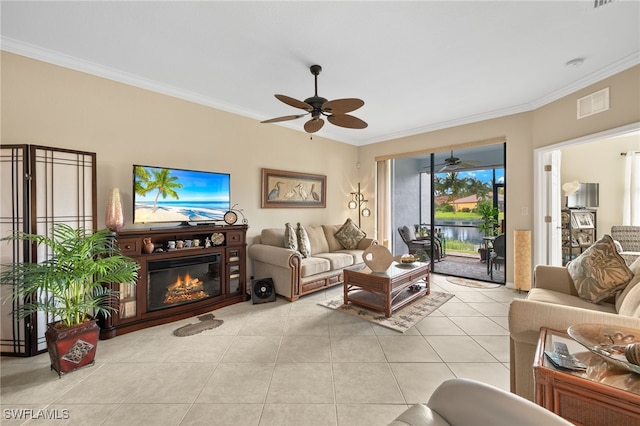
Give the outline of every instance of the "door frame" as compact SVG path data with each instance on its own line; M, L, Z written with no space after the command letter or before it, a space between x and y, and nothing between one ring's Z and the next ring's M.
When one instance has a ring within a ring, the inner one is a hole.
M545 174L545 165L551 165L546 162L554 156L553 152L563 148L627 134L640 130L640 121L611 129L600 132L564 141L550 145L534 149L534 175L533 180L534 186L533 190L534 220L533 226L534 230L534 241L533 264L556 265L561 265L560 251L555 249L561 245L560 234L549 228L559 223L560 203L556 202L561 196L561 184L558 179L550 179ZM552 172L560 175L561 160L557 162L558 170ZM556 158L561 157L555 153Z

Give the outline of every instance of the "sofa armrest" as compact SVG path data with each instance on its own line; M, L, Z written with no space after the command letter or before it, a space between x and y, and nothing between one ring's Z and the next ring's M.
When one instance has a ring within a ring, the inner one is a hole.
M577 296L578 294L572 279L568 272L566 267L543 265L536 265L534 272L534 287L551 290L566 294Z
M295 256L301 257L300 253L294 250L288 249L287 248L261 244L254 244L249 247L249 255L253 260L285 268L289 268L291 264L291 258Z
M509 310L509 330L512 340L519 341L531 344L536 344L539 337L540 328L544 327L565 332L569 326L584 323L591 323L640 329L640 318L636 318L612 313L573 307L523 299L516 299L511 302Z

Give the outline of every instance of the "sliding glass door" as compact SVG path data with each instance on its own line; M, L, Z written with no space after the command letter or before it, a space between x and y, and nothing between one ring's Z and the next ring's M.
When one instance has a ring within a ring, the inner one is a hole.
M504 283L506 274L506 247L499 243L505 236L499 238L494 249L494 240L505 230L505 143L500 143L396 159L391 162L391 201L392 230L398 230L394 233L392 246L395 255L404 254L420 246L432 261L432 270L438 273L477 280ZM408 227L412 242L407 242L406 228ZM405 233L404 239L401 231L404 227Z

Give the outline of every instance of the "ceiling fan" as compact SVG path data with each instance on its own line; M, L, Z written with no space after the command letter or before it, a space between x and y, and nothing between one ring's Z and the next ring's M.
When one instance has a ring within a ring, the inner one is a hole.
M480 162L475 160L461 161L461 159L453 155L453 151L452 149L450 157L444 159L444 163L436 166L442 166L438 171L438 173L454 171L467 168L472 168L476 165L480 164Z
M307 133L314 133L318 131L323 127L324 123L322 116L326 116L329 122L337 126L356 129L363 129L367 127L367 123L360 119L347 113L355 110L365 105L363 100L355 98L350 98L338 99L330 101L322 97L318 96L317 83L318 76L322 69L321 65L313 65L309 68L315 79L315 95L302 101L280 94L276 94L275 97L286 104L307 111L305 114L289 115L275 118L262 121L261 123L271 123L297 119L309 114L311 114L311 119L304 124L304 128Z

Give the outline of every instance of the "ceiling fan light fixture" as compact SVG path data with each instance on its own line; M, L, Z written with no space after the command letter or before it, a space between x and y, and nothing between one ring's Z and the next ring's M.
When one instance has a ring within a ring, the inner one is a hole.
M364 129L369 125L359 118L346 114L359 108L365 104L363 100L355 98L346 98L329 101L325 98L318 96L318 87L317 78L322 70L321 65L311 65L310 70L314 76L315 90L315 95L304 100L303 102L285 95L275 94L276 98L287 105L307 111L307 114L282 116L262 121L260 123L271 123L291 120L299 118L311 113L312 119L305 123L304 128L307 133L313 133L318 131L324 126L324 121L320 118L322 115L327 116L328 121L336 126L355 129Z

